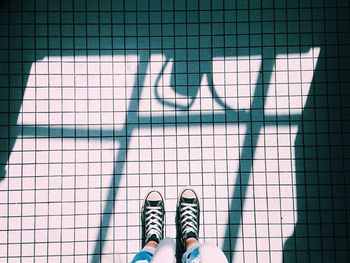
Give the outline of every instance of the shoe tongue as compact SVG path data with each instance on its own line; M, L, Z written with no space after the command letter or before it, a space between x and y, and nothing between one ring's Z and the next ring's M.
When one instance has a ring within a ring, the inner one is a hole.
M187 198L183 197L183 202L185 203L189 203L193 204L195 199L193 198Z
M152 206L159 206L159 202L161 201L157 200L159 201L148 201L151 207Z

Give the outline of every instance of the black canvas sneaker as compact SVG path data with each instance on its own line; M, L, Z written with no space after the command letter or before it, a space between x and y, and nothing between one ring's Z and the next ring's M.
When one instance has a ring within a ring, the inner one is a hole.
M178 209L178 217L180 229L181 238L181 242L184 248L185 242L188 238L194 238L198 240L199 236L199 221L200 213L199 200L194 190L190 188L185 188L181 193L179 198Z
M150 241L154 241L158 243L163 239L164 235L164 212L165 214L164 205L164 201L162 195L158 191L152 190L146 195L142 211L143 232L143 236L144 244Z

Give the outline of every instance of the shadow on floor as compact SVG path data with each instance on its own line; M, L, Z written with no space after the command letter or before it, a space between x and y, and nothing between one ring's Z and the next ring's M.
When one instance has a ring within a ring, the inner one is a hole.
M307 102L298 129L298 133L295 144L296 172L296 186L297 223L293 234L284 245L284 262L350 262L350 224L349 179L350 137L350 117L349 60L350 56L349 49L340 46L345 43L350 44L349 27L346 32L324 34L325 45L321 46L321 50Z
M325 10L323 5L310 1L252 1L248 3L231 1L110 1L103 2L93 1L15 1L2 2L3 8L0 17L0 86L1 90L0 117L0 176L3 181L6 175L5 167L17 136L22 136L23 130L17 124L17 120L32 63L48 56L60 56L130 54L138 54L141 61L138 68L138 78L135 84L124 133L119 139L125 150L120 152L116 158L115 173L101 219L99 235L96 239L95 254L92 262L99 262L107 232L114 209L115 195L118 190L120 175L125 164L128 145L128 135L140 124L137 112L139 99L150 56L156 54L163 54L167 61L174 61L170 86L176 94L188 97L187 104L171 104L159 96L159 102L185 113L189 111L191 104L198 93L202 77L207 76L213 97L226 111L225 118L234 123L246 123L248 132L240 159L250 160L239 165L239 174L232 200L240 199L243 208L247 184L251 172L257 137L263 125L264 105L276 56L280 54L300 54L315 46L321 46L321 53L310 94L300 123L296 144L296 172L298 221L293 236L289 238L284 246L284 262L291 262L346 262L349 258L349 211L347 191L349 187L349 93L349 53L340 45L349 45L348 33L326 32L327 26L332 26L337 16L328 21L325 16L331 12L343 12L348 6ZM235 57L261 55L263 60L250 112L239 112L229 107L216 94L212 79L212 58L228 56ZM233 258L241 215L235 211L229 213L230 224L227 228L224 249L229 259ZM211 122L219 125L212 116L207 116ZM49 127L46 135L51 136ZM182 125L194 125L189 122Z

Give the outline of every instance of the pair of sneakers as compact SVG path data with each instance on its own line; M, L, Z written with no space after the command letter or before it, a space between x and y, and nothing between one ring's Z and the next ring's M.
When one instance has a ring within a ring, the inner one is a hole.
M194 238L198 240L199 226L199 219L200 213L199 200L195 191L190 188L185 188L180 194L177 209L177 222L179 229L181 244L184 248L185 242L188 238ZM153 190L146 195L142 211L143 227L143 235L144 245L150 241L154 241L158 243L164 238L164 216L165 212L164 205L164 200L160 192Z

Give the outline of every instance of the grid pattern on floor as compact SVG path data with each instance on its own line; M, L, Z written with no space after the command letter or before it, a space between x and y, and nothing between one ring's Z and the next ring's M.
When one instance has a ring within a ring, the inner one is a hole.
M349 220L349 124L349 10L348 1L180 1L23 1L4 1L0 15L0 87L1 169L6 169L0 182L0 262L11 262L129 262L141 246L140 212L143 197L151 187L159 188L166 200L166 236L175 237L175 213L178 194L184 186L190 185L196 189L201 199L202 212L200 233L201 241L214 243L223 250L230 262L346 262L350 259Z

